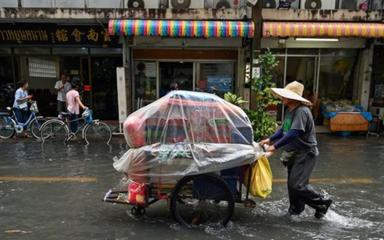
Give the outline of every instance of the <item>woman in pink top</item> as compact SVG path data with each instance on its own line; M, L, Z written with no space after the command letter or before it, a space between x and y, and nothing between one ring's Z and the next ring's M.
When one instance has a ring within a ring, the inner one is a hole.
M67 108L68 112L70 115L69 120L70 118L70 124L71 132L74 133L77 131L78 127L78 120L80 112L80 106L83 110L88 108L82 103L78 90L80 85L79 81L74 80L72 83L72 88L71 90L67 92L66 97Z

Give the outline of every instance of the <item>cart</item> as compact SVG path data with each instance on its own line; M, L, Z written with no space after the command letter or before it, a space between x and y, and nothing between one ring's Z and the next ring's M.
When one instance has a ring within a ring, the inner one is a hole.
M173 218L182 225L189 227L203 223L219 223L226 227L233 214L236 203L244 204L245 207L255 208L255 202L249 198L249 187L246 187L245 197L243 200L243 188L240 180L240 176L221 175L214 173L194 175L184 177L175 184L167 184L145 183L145 202L141 204L130 203L128 200L128 190L123 191L109 190L102 201L113 203L131 205L131 215L139 217L145 214L147 208L160 200L166 200L169 202L170 210ZM228 182L233 182L234 179L236 182L236 187L234 190ZM251 185L248 182L247 186Z
M129 180L128 187L123 190L109 190L102 201L113 203L131 205L131 214L138 217L144 215L148 207L161 200L167 200L173 218L182 225L190 227L205 223L219 223L225 226L229 221L234 213L235 203L240 203L247 207L255 207L255 202L249 198L249 182L243 187L245 173L251 170L250 166L263 154L262 148L257 144L253 142L253 134L251 125L245 113L239 108L214 95L209 94L183 91L173 91L164 97L130 115L124 124L125 135L127 142L131 149L118 160L114 164L115 169L124 173Z

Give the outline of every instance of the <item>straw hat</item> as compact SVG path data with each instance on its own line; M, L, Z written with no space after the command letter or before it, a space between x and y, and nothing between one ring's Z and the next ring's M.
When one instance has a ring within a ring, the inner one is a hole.
M282 98L289 99L301 102L304 104L308 105L312 105L312 103L308 100L302 97L302 96L304 89L304 85L296 81L290 83L284 88L271 88L273 94L277 97L281 99Z

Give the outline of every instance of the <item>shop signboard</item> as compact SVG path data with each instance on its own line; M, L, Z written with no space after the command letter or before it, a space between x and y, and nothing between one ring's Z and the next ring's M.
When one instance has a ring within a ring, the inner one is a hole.
M15 45L79 45L83 46L94 45L105 47L113 47L118 45L118 37L109 36L108 31L106 26L100 24L90 25L63 25L52 23L0 23L0 44Z

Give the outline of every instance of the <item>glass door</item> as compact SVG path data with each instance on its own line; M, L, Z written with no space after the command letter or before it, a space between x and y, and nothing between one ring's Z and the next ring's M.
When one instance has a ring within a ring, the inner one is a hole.
M135 101L134 109L138 109L142 107L151 103L157 99L157 61L134 61L134 80L133 84L132 89L134 89L134 97Z
M194 73L193 62L159 62L159 69L160 72L159 77L159 97L166 95L170 91L176 88L180 90L186 90L193 91Z
M285 85L291 82L296 81L302 83L307 91L313 91L317 92L317 71L318 57L302 57L288 56L285 83Z

